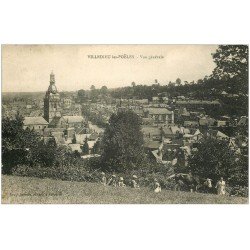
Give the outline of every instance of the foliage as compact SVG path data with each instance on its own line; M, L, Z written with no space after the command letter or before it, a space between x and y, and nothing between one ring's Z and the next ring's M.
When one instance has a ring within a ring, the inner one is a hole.
M80 102L81 103L85 102L88 98L87 97L86 91L82 89L78 91L77 94L78 99Z
M229 183L233 186L237 185L244 186L248 186L248 156L240 155L241 156L237 156L235 160L234 166L229 172L230 177L228 179Z
M82 151L84 155L88 155L89 153L89 149L88 140L86 136L84 143L82 147Z
M181 85L181 80L182 79L178 78L176 80L176 85L179 86Z
M75 134L73 135L72 144L76 144L77 143L76 136Z
M240 80L241 81L245 81L245 83L247 83L248 75L248 46L246 45L219 45L219 46L215 53L212 55L215 63L217 65L215 69L214 68L213 76L219 79L226 79L235 78Z
M197 147L198 150L192 153L192 154L189 158L190 169L194 174L204 178L210 178L216 182L220 177L224 177L231 185L243 184L247 186L248 184L248 165L241 161L237 161L234 153L229 147L228 141L219 140L212 138L208 137L201 142Z
M95 154L100 154L101 150L101 144L100 140L97 140L92 149L92 153Z
M143 137L140 126L141 122L138 116L134 112L130 111L122 111L112 115L110 118L109 123L104 133L102 144L103 150L103 154L102 156L105 167L111 170L120 171L124 171L128 168L133 169L144 160L145 155L143 149Z
M18 165L26 165L32 168L37 165L44 167L76 165L81 161L80 155L73 152L68 147L64 146L57 146L54 138L51 138L47 141L41 140L41 137L37 133L32 130L28 129L23 129L23 118L18 115L15 119L3 118L2 125L3 123L2 138L2 162L3 164L2 169L4 174L11 174L12 168Z
M106 126L106 121L104 120L102 115L91 111L89 105L83 105L82 112L83 115L90 121L94 124L95 124L100 127L103 128L107 127Z
M107 86L102 86L100 90L100 93L103 95L107 95L108 91L108 90Z
M237 185L234 187L227 187L227 190L226 190L229 195L232 196L247 197L248 197L249 193L249 188L245 186L241 186Z
M57 150L57 145L54 138L50 138L52 139L49 139L47 143L46 143L43 141L40 142L38 146L33 148L32 157L32 164L30 165L40 164L45 167L53 166L55 164L57 156L58 151Z
M34 177L43 178L47 178L64 180L73 181L89 181L91 182L96 181L94 177L83 167L85 166L77 165L64 165L44 167L40 165L36 165L32 167L25 165L18 165L12 170L12 174L18 176Z
M33 147L37 147L40 140L38 134L32 130L27 129L23 129L23 118L18 114L15 119L3 118L2 123L2 167L3 173L9 174L12 168L18 164L26 164L30 161Z

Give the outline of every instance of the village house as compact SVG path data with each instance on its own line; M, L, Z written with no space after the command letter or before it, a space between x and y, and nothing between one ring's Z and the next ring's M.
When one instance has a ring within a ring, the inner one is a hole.
M145 118L149 118L153 119L156 124L161 123L169 124L174 123L174 112L169 110L165 108L148 108L144 110L144 116Z
M142 131L144 139L146 139L154 141L160 141L162 138L162 132L160 127L152 126L142 126Z
M23 127L24 129L28 128L32 130L33 128L35 131L39 131L43 129L48 127L49 123L42 117L41 116L39 117L25 117L23 123Z
M202 117L200 117L199 120L199 125L202 126L208 126L206 127L214 126L216 122L217 121L213 118L206 116Z
M188 109L190 111L196 111L200 109L201 108L207 107L208 108L219 108L221 104L220 103L218 100L208 101L210 100L176 100L174 104L176 108L184 107Z
M153 98L152 96L152 102L155 103L159 103L160 99L158 96L154 96Z

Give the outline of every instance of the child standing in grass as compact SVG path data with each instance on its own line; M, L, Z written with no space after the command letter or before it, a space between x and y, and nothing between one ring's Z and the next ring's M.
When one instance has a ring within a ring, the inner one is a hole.
M106 176L104 172L101 172L101 182L105 187L107 184L107 180Z

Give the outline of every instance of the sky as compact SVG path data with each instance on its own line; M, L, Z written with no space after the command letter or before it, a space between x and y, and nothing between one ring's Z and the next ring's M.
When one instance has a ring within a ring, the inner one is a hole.
M211 54L216 51L217 45L2 45L2 92L27 92L46 91L49 85L49 76L52 70L55 75L56 85L59 91L75 91L81 89L90 89L91 84L98 88L105 85L109 88L128 86L132 83L151 85L157 79L160 84L164 85L179 78L183 81L195 81L202 78L206 75L210 75L215 67Z

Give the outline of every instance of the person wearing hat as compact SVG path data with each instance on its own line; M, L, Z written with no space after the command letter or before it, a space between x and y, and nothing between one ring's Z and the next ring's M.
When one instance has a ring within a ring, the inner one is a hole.
M161 188L160 184L157 179L154 179L154 192L157 193L161 192Z
M112 175L107 184L108 185L116 187L117 186L116 175Z
M139 188L139 186L137 182L137 177L138 176L134 175L132 177L132 187L135 188Z
M101 182L105 187L107 184L107 180L106 176L104 172L101 172Z
M119 179L118 186L120 187L124 187L127 185L125 185L123 177L120 177Z

